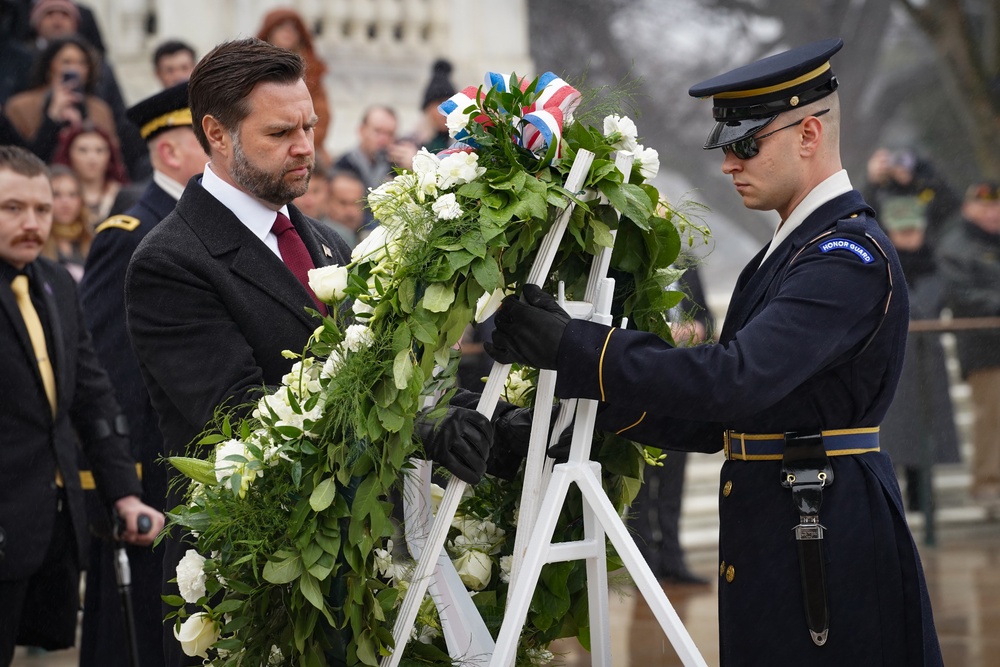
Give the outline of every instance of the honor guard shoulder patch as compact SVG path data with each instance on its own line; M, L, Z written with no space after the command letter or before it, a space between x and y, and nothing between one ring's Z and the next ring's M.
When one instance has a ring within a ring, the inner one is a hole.
M837 250L846 250L855 254L865 263L872 263L874 259L873 255L866 248L854 241L843 238L834 238L822 241L819 245L821 252L826 253Z
M121 229L130 232L135 230L141 223L139 219L132 216L124 215L116 215L109 218L96 227L95 234L111 228Z

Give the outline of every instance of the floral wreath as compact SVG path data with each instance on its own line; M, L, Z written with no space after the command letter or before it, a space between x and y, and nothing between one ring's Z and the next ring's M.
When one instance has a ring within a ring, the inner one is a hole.
M332 306L302 351L284 353L296 361L277 389L268 388L248 417L238 421L222 413L186 456L169 459L190 481L185 502L169 513L170 526L191 533L193 543L176 570L180 596L165 596L183 652L216 665L325 665L338 650L349 664L375 665L393 649L392 625L414 567L393 543L392 493L399 491L411 457L423 453L414 435L414 419L429 394L442 396L431 416L442 413L452 393L459 355L455 347L470 321L484 319L502 298L524 282L538 245L559 212L576 202L548 286L562 280L569 298L583 293L592 256L613 245L611 269L619 279L618 300L633 326L670 338L665 315L683 296L670 288L682 273L672 268L690 224L649 183L660 167L656 151L638 144L636 126L629 118L610 113L599 128L587 123L578 92L551 73L532 81L489 73L484 86L467 88L440 106L456 145L438 156L422 148L409 169L369 193L368 203L380 225L353 250L350 264L310 270L310 284L320 300ZM521 483L487 476L461 503L446 549L494 637L503 619ZM543 664L552 658L548 645L559 637L588 638L585 568L580 561L545 565L518 647L517 664ZM660 453L611 435L597 434L591 455L602 464L605 489L616 508L623 511L638 491L644 465L656 462ZM402 664L451 664L434 604L426 597ZM601 196L584 199L562 186L578 150L596 154L584 186ZM505 388L505 400L518 405L531 404L537 372L515 368ZM556 541L581 537L581 499L570 495L556 528ZM628 180L615 168L614 153L628 150L636 157ZM610 550L609 570L622 566Z

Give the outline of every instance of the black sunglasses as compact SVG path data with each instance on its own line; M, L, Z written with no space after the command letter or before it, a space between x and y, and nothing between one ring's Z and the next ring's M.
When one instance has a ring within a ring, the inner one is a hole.
M788 125L779 128L770 132L757 136L750 136L736 141L721 147L724 153L733 152L738 159L746 160L756 156L759 152L758 141L781 131L798 125L808 118L822 116L831 110L825 109L816 113L798 120Z

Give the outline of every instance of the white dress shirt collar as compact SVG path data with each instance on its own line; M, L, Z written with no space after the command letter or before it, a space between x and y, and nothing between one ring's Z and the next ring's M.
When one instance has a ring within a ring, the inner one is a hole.
M185 184L181 184L160 171L154 169L152 178L155 183L170 196L175 200L179 200L185 189Z
M229 184L213 172L211 163L208 163L202 177L202 185L206 191L218 200L236 216L252 233L260 239L280 258L280 253L278 249L277 238L271 231L276 218L276 212L269 208L247 193ZM287 205L281 207L280 212L289 216Z
M767 257L801 225L803 221L819 207L829 201L852 190L853 188L846 170L842 169L829 177L814 188L799 204L778 228L761 262L766 261Z

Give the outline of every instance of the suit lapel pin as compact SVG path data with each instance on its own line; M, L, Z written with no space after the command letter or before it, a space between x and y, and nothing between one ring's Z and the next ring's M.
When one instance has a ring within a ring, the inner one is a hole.
M331 259L333 255L331 249L327 246L323 244L321 244L324 254L327 257L331 257Z

